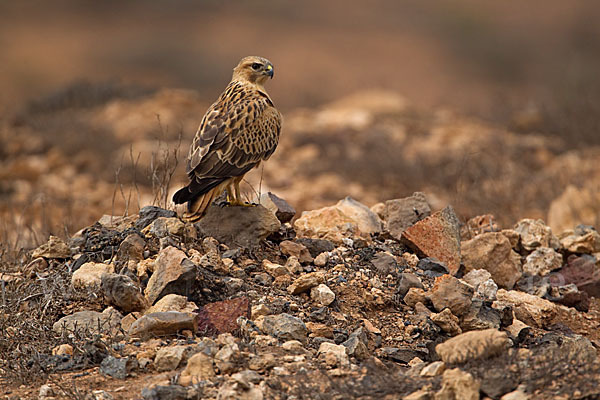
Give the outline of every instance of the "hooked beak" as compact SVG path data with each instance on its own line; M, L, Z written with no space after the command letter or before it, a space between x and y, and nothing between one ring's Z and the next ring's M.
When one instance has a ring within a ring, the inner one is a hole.
M274 75L274 70L272 65L270 64L268 64L265 69L267 75L272 79Z

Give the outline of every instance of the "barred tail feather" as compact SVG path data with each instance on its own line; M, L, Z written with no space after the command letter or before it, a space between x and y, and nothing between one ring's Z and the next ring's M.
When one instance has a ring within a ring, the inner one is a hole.
M205 214L208 208L216 198L218 198L227 186L225 182L192 200L188 201L188 208L187 212L183 213L182 218L183 219L189 222L195 222L202 218Z

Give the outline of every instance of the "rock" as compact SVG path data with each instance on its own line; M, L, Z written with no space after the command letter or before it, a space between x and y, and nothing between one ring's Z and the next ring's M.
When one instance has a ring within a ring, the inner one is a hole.
M403 400L431 400L432 398L432 394L427 390L423 389L413 392L408 395L403 397Z
M522 272L521 267L520 257L517 253L513 251L509 241L505 236L497 232L492 232L479 235L472 239L462 243L461 248L462 260L467 273L473 270L480 269L485 269L490 273L494 281L501 287L511 289L521 276Z
M476 290L479 285L493 277L490 272L484 269L472 269L466 274L461 279L472 286Z
M260 376L253 371L245 371L232 375L230 380L226 381L220 388L217 395L217 399L222 400L263 400L264 396L261 387L256 386L255 383L259 383L261 379ZM250 373L257 375L248 378Z
M343 346L346 347L346 353L350 356L356 357L357 359L362 360L367 359L370 355L366 344L366 340L361 340L361 336L353 333L347 340L342 343Z
M600 252L600 235L592 226L578 225L574 231L567 231L560 235L559 238L561 245L566 251L574 253L589 254Z
M285 342L280 346L285 350L291 352L299 354L305 352L302 342L295 340L290 340Z
M238 367L242 361L242 356L236 343L227 343L222 346L220 350L215 354L214 359L216 365L221 374L229 374L235 371Z
M562 255L551 248L547 247L538 247L526 257L526 261L523 265L523 272L527 273L531 275L546 276L551 272L558 269L562 266Z
M212 357L202 352L200 352L190 357L184 370L183 370L179 379L179 384L185 386L195 385L200 383L201 381L210 380L216 376Z
M459 221L450 205L442 210L437 212L426 218L417 222L412 226L404 230L402 234L402 242L424 257L431 257L441 261L446 265L449 272L454 275L458 272L460 265L461 255L459 225Z
M183 237L185 229L185 224L179 219L175 217L167 218L169 217L158 217L150 224L141 231L146 235L150 234L158 238L162 238L170 236L176 236Z
M398 264L394 256L388 252L377 252L371 261L371 263L374 268L380 275L385 276L392 274L396 274L398 271Z
M325 360L326 364L331 367L336 366L349 366L349 361L348 356L346 352L346 347L342 345L338 345L331 343L324 342L320 344L318 352L319 357Z
M521 245L526 251L531 251L539 247L549 247L555 249L559 248L560 244L557 238L553 235L551 230L542 220L526 219L522 219L515 225L514 230L520 235L521 241Z
M270 235L279 231L281 224L275 215L269 210L261 205L249 207L241 206L231 206L223 207L213 204L208 209L206 215L195 224L199 234L202 236L210 236L232 248L238 247L251 249L256 247L266 238Z
M74 332L86 332L90 334L98 334L103 333L116 334L119 329L121 320L123 316L113 308L109 307L102 312L90 311L82 311L63 317L53 324L53 331L60 333L65 332L69 333Z
M575 284L579 290L586 292L590 296L600 298L600 269L596 266L594 257L587 255L580 256L572 255L567 258L567 265L557 272L550 274L549 281L551 285L557 287L571 284Z
M310 263L314 260L307 248L302 244L287 240L280 243L280 249L283 254L289 257L292 256L296 257L300 263Z
M305 324L309 332L309 337L313 338L316 337L322 337L330 339L334 339L333 328L327 325L320 323L312 322L308 322Z
M445 332L453 336L455 336L462 333L462 330L459 325L459 319L447 308L436 314L434 313L431 314L430 319L437 325Z
M360 232L371 235L382 231L382 224L379 216L363 204L350 197L346 197L338 202L335 206L356 223Z
M436 361L430 364L429 364L422 369L420 373L420 376L430 377L437 376L441 375L445 370L446 366L444 362L442 361Z
M324 282L325 280L325 273L321 271L304 274L295 280L287 289L289 293L294 295L302 293Z
M268 193L263 193L260 197L259 203L265 207L273 213L278 219L282 223L290 222L296 213L296 210L289 204L283 199L270 192L266 192Z
M157 371L170 371L175 369L179 367L185 360L188 357L193 353L194 348L190 346L172 346L168 347L164 347L157 350L154 361L154 365Z
M474 379L472 375L457 368L444 371L442 379L442 387L433 397L434 400L479 400L480 396L480 383Z
M168 312L159 312L144 315L133 323L130 327L128 333L132 337L138 337L144 340L154 336L169 335L175 334L184 330L196 331L196 324L193 316L187 313L170 311Z
M590 299L588 294L579 290L575 284L570 284L563 286L555 286L551 287L549 295L549 300L569 307L573 307L579 311L585 312L589 311L590 303Z
M387 223L388 232L396 239L400 241L403 231L417 222L427 217L431 214L431 209L424 194L420 192L416 192L411 196L406 198L400 199L389 200L385 202L384 218Z
M138 319L142 316L142 314L138 312L128 313L125 317L124 316L121 320L120 325L123 330L123 331L127 332L132 324Z
M248 297L241 297L233 299L215 302L207 304L200 309L197 316L198 328L198 333L202 335L215 334L232 333L240 329L237 322L238 318L243 317L250 318L250 307Z
M65 355L72 356L73 354L73 348L71 345L67 344L62 344L52 349L52 355Z
M529 334L531 329L528 325L517 319L514 319L512 324L506 327L506 331L507 331L513 341L518 344L522 342Z
M272 312L268 306L264 304L257 304L259 305L252 306L251 309L251 319L254 320L259 317L271 314Z
M423 289L419 288L410 288L406 294L403 298L404 303L410 307L414 308L417 303L425 304L428 300L427 293Z
M275 278L275 277L283 275L288 275L290 272L287 268L279 264L277 264L265 259L265 260L262 261L262 266L265 271L269 274Z
M511 248L515 250L519 250L520 238L520 237L519 233L512 229L504 229L500 231L509 241L511 245Z
M437 277L446 274L449 272L446 265L438 260L434 258L426 257L427 258L420 259L417 265L418 268L424 271L426 276Z
M328 252L321 252L323 253L319 253L314 259L314 265L318 267L324 267L326 266L328 262L330 257Z
M285 267L289 273L297 274L303 272L303 270L302 266L296 256L289 256L285 264Z
M412 273L401 273L398 282L396 290L396 294L403 298L407 293L410 288L424 289L423 285L419 277Z
M499 289L497 295L497 301L495 302L508 304L513 307L514 316L518 319L529 325L541 328L548 326L555 317L557 306L551 302L529 294L513 290L509 291Z
M493 329L486 329L486 330L466 332L449 339L444 342L437 345L435 349L438 354L445 363L450 364L464 363L470 360L491 358L498 355L507 350L511 345L506 333Z
M101 282L101 288L109 304L114 306L126 313L137 311L143 311L148 307L148 303L146 299L142 294L136 283L128 276L111 273L106 273L102 275Z
M117 255L117 260L125 262L132 260L137 262L143 260L143 253L145 246L145 241L140 235L136 233L132 233L125 238L121 243L118 250Z
M304 211L300 217L295 221L293 225L298 237L303 238L324 239L339 244L346 238L358 236L359 232L357 223L338 208L333 206L311 211Z
M327 285L323 284L319 284L319 285L311 288L311 298L319 304L323 306L329 306L335 299L335 294Z
M111 264L88 262L83 265L73 273L71 280L72 285L76 289L83 289L98 290L101 286L101 278L103 274L114 272L114 266Z
M286 313L281 313L283 314L265 316L263 322L263 328L264 332L272 336L281 340L297 340L306 343L308 331L306 326L302 320L296 317L294 317Z
M153 206L146 206L139 210L139 219L135 222L135 226L138 230L142 230L156 219L160 217L171 218L176 217L176 213L174 211L163 209L159 207Z
M332 252L335 248L334 244L331 241L323 239L305 238L296 238L295 240L296 242L304 245L310 252L311 256L316 257L320 254L324 252Z
M501 400L530 400L531 398L524 390L526 389L520 387L515 390L509 393L504 394L500 399Z
M195 392L191 392L186 388L179 385L156 385L151 387L147 387L142 390L141 395L144 400L186 400L194 397Z
M462 240L469 240L478 235L484 233L491 232L495 232L499 231L499 229L494 216L490 214L486 214L484 215L477 216L468 220L461 230L461 236Z
M435 279L435 283L429 295L429 297L435 309L439 312L447 307L451 310L453 314L459 317L467 312L471 305L471 300L473 296L473 288L450 275L445 275Z
M134 358L124 357L126 358L116 358L112 356L106 356L102 361L100 365L100 372L105 375L110 376L114 378L123 380L126 379L130 371L137 367L137 360Z
M480 330L492 328L499 329L502 323L502 316L500 311L491 307L479 299L474 299L468 312L463 315L461 319L460 325L463 331Z
M488 279L480 284L477 288L475 293L475 297L482 300L487 301L492 301L496 300L496 295L498 290L498 286L496 284L492 279Z
M380 355L385 358L389 359L393 361L402 363L407 364L416 357L422 360L427 358L429 355L426 349L416 349L408 347L397 348L395 347L384 347L379 350Z
M149 304L153 304L159 299L169 294L176 294L185 295L191 293L195 280L197 268L192 262L188 260L184 252L171 246L160 251L155 263L155 269L147 284L145 291L145 295L148 300Z
M61 239L55 236L51 235L47 243L43 244L37 248L32 252L32 259L40 257L55 259L63 259L71 257L71 251L66 243Z
M187 297L179 295L174 294L170 294L163 297L159 300L152 306L146 310L146 314L149 314L159 312L166 312L171 311L192 313L199 308L195 303L187 301Z

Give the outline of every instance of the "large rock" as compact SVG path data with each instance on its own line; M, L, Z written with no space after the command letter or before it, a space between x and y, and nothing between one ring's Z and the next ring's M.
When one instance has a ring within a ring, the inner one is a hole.
M566 251L573 253L590 254L600 252L600 235L592 226L578 225L575 229L563 232L559 237L561 245Z
M101 282L101 288L109 304L114 306L126 313L137 311L144 311L148 306L148 302L141 292L137 284L128 276L111 273L106 273L102 275Z
M512 306L515 318L531 326L542 328L549 326L556 315L557 306L553 303L547 300L542 299L536 296L514 290L508 291L501 289L497 291L497 300L494 304L494 308L503 303Z
M449 339L444 342L437 345L435 349L438 354L443 361L448 364L464 363L470 360L490 358L499 354L507 350L510 346L510 342L506 333L493 329L487 329L485 330L473 331L464 333Z
M426 218L417 222L402 233L402 241L414 250L419 254L428 257L435 258L445 264L449 272L454 275L459 271L461 258L460 237L459 221L451 206L449 206L437 212Z
M173 217L170 218L166 217L159 217L150 224L145 228L141 231L146 235L149 234L159 238L170 236L183 236L185 229L185 225L179 218Z
M549 277L550 284L555 287L559 287L571 284L575 284L578 289L593 297L600 298L600 268L596 267L594 256L584 255L582 256L570 255L567 261L567 265L557 272L551 274Z
M199 308L195 303L188 301L187 297L179 295L174 294L170 294L163 297L154 304L153 306L146 310L146 314L171 311L184 312L192 313Z
M323 359L328 366L349 366L349 361L347 353L347 348L342 345L337 345L333 343L324 342L320 344L318 352L319 357Z
M455 316L460 316L466 313L470 308L473 295L473 288L454 277L449 275L445 275L435 279L435 283L429 295L435 309L439 312L446 308L450 309Z
M313 258L306 246L301 243L296 242L288 240L280 242L280 249L283 254L289 257L296 257L299 262L303 263L309 263L313 262Z
M184 363L189 356L198 351L194 347L188 346L170 346L170 347L159 348L154 359L154 366L157 371L170 371L176 369L183 363Z
M168 210L155 206L146 206L139 210L139 217L135 223L135 227L139 230L143 229L151 223L156 219L160 217L172 218L176 217L176 213L172 210Z
M39 257L60 259L69 258L71 254L71 252L67 244L61 239L55 236L50 236L48 242L42 245L35 249L32 253L32 258L34 259Z
M184 330L196 331L196 325L193 314L185 313L170 311L172 312L162 312L147 314L134 322L129 328L128 333L131 337L139 337L144 340L155 336L172 335Z
M382 228L382 224L378 215L372 211L365 205L357 201L350 197L346 197L338 202L335 206L346 215L355 221L360 232L366 234L373 234L381 232Z
M475 380L472 375L457 368L444 371L442 378L442 388L434 395L433 400L480 400L480 385L479 381Z
M200 309L197 316L198 326L198 333L203 335L212 334L232 333L240 329L236 319L242 316L249 318L251 314L250 309L249 301L247 297L242 297L233 299L221 301L207 304Z
M186 386L198 384L202 381L210 380L216 376L213 359L210 355L201 352L190 357L184 370L183 370L179 379L179 384Z
M125 238L121 243L118 250L117 255L117 260L125 262L132 260L137 262L143 260L143 253L145 246L145 241L140 235L136 233L132 233Z
M76 289L85 289L98 290L101 286L101 279L103 274L114 272L114 266L111 264L88 262L83 265L73 273L71 280L72 286Z
M509 239L499 232L491 232L481 234L472 239L462 243L461 248L462 259L466 272L479 269L485 269L490 273L494 281L501 287L511 289L522 275L520 256L515 252L512 249Z
M553 271L561 268L563 259L562 255L551 248L547 247L539 247L526 257L526 261L523 265L523 272L532 275L545 276Z
M305 274L297 278L287 289L289 293L294 295L299 294L308 290L324 282L325 280L325 272L319 271Z
M526 251L531 251L539 247L549 247L557 249L560 245L557 237L553 235L552 231L542 220L526 219L522 219L515 225L514 230L520 235L521 245Z
M354 237L359 235L359 231L357 223L336 206L332 206L310 211L304 211L301 216L294 223L294 228L299 238L325 239L340 244L344 238Z
M156 260L154 271L148 282L147 286L145 290L145 295L151 305L155 301L168 294L175 294L186 295L191 293L194 283L196 275L196 266L190 261L186 257L185 253L171 246L161 250Z
M285 341L290 340L297 340L306 343L307 339L308 329L302 320L286 313L281 313L283 314L265 316L263 322L263 331L268 334L274 337Z
M412 196L401 199L388 200L385 204L384 214L384 218L387 224L387 228L391 235L399 241L404 230L405 230L419 221L427 217L431 214L431 209L423 193L419 192L415 192Z
M214 204L209 207L205 216L199 221L195 225L200 235L212 237L232 248L240 247L245 248L253 248L257 246L266 238L280 229L281 223L273 213L262 205L252 206L227 206L223 207Z
M270 192L261 194L259 203L271 211L279 220L282 223L288 222L292 220L296 213L296 210L288 203L283 199Z
M93 334L99 334L103 333L116 334L120 326L120 322L123 317L120 313L110 306L102 312L90 311L80 311L67 316L63 317L53 324L53 330L58 333L66 332L70 333L75 332L81 332Z

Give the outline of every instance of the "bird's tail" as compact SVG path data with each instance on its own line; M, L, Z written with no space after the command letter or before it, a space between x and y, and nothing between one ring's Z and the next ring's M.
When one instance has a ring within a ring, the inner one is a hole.
M182 219L183 219L189 222L195 222L202 218L205 214L207 210L210 205L216 198L220 196L224 189L223 185L220 185L199 196L192 200L188 201L188 210L182 214Z

